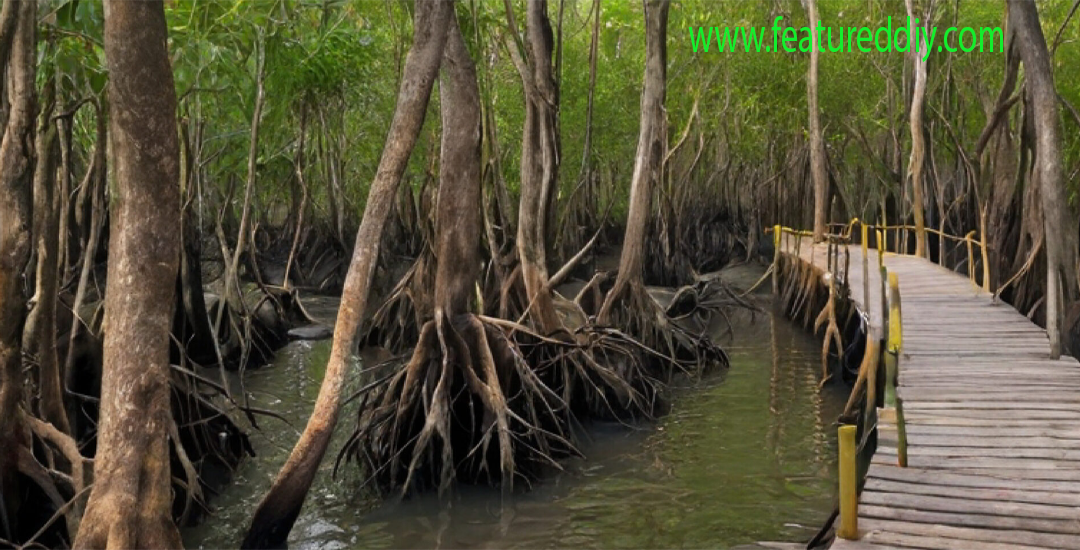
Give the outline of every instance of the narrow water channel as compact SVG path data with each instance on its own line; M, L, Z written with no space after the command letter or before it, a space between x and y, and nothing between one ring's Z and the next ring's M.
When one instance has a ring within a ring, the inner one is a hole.
M544 479L531 489L504 497L497 488L460 488L447 506L434 496L383 503L356 489L360 482L355 466L348 465L332 480L334 446L290 538L290 548L658 548L691 547L723 548L762 540L805 541L822 525L833 508L835 496L835 421L846 399L844 387L829 385L819 394L820 342L767 307L763 312L733 316L734 334L722 340L731 357L731 369L679 390L671 412L657 422L630 428L619 425L594 425L589 428L590 442L583 450L587 458L567 463L565 471ZM190 548L235 547L255 505L294 444L298 432L277 420L267 418L251 440L259 456L243 464L235 479L212 503L217 511L203 525L185 530L185 545ZM298 430L315 400L330 342L293 342L283 349L272 366L248 373L245 384L254 404L282 412ZM339 427L338 446L355 420L355 409L348 410Z

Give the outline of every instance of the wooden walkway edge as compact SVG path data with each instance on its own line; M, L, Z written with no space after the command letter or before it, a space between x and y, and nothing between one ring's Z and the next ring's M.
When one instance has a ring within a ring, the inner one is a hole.
M908 446L908 468L897 466L895 416L883 409L879 423L879 441L859 503L859 541L837 539L831 547L837 550L900 548L955 549L1080 549L1080 364L1072 357L1050 360L1047 333L1007 304L993 302L992 296L962 276L921 258L887 254L882 258L889 271L898 274L902 299L903 345L899 361L898 392L902 398ZM880 292L870 292L870 304L863 304L862 250L848 245L851 298L870 318L871 334L882 334ZM780 251L826 270L827 247L787 235ZM869 288L879 288L878 252L870 249Z

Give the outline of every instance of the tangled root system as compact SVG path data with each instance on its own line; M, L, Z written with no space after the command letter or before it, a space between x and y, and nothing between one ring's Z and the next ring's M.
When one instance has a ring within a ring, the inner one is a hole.
M437 310L435 319L424 324L415 351L403 368L364 390L357 428L339 456L359 460L373 485L385 493L399 488L403 494L435 487L444 492L456 478L475 483L500 483L510 489L517 477L532 478L545 466L558 467L558 459L578 453L571 440L571 416L566 401L543 382L503 329L469 313L451 318Z
M510 490L518 479L529 483L547 468L560 469L559 460L580 454L575 443L575 420L596 417L619 420L653 417L662 405L661 384L649 372L647 358L656 353L619 330L590 325L545 337L515 322L470 314L449 317L440 311L422 329L410 361L360 391L361 404L357 426L337 460L357 460L368 475L367 482L384 494L399 490L403 495L434 488L444 491L456 480L468 483L499 484Z
M434 276L434 258L429 251L424 251L413 263L390 292L364 329L364 341L371 345L375 345L397 353L418 341L421 329L425 321L423 312L430 312L433 307L433 297L430 286Z
M667 308L660 304L641 283L632 282L624 287L622 299L609 313L606 325L622 328L622 332L633 336L648 363L650 373L668 382L675 373L682 373L696 376L704 373L711 368L728 365L728 357L722 349L711 341L707 329L710 312L722 309L721 303L726 303L718 298L710 288L711 283L703 282L699 285L684 287L677 291ZM692 319L693 323L681 322Z

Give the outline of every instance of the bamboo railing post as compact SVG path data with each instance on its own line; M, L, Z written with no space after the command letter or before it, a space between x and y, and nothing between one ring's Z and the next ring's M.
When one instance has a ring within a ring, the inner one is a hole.
M869 297L870 294L868 272L869 274L868 245L868 227L864 224L860 224L861 228L861 240L862 262L863 290L863 301L864 307L869 308L870 304Z
M891 325L888 290L888 269L883 264L879 266L880 294L880 309L883 326L883 330L885 330L884 338L888 338L888 327ZM886 353L890 349L886 346Z
M885 382L884 401L883 405L887 408L896 408L896 386L898 366L898 356L896 352L896 344L893 338L892 326L900 321L894 321L891 306L886 316L886 342L884 358L885 364ZM883 272L883 282L887 275ZM888 300L886 297L885 301L887 304Z
M834 258L835 242L831 237L831 235L825 237L826 239L827 254L826 269L830 272L835 272Z
M974 284L976 283L975 274L973 247L973 242L972 237L976 232L972 229L964 238L966 244L968 260L968 264L969 280Z
M886 402L890 400L890 394L896 408L896 416L898 439L897 449L899 466L907 467L907 449L906 428L903 411L903 399L897 395L896 386L898 382L898 373L899 359L902 349L902 308L898 277L895 272L889 272L888 276L889 292L889 311L887 359L887 381ZM887 391L890 386L892 391Z
M871 426L875 425L876 410L878 406L877 400L878 374L880 354L879 340L868 334L864 354L868 362L866 374L866 398L863 419L864 430L869 430Z
M839 488L840 502L839 513L840 523L837 534L841 539L854 540L858 538L858 515L856 437L857 426L853 425L841 425L838 430L839 452Z
M877 236L878 266L879 268L883 267L883 256L887 247L885 240L885 234L882 229L877 229L876 232Z
M982 268L983 277L982 286L983 290L987 292L991 292L990 277L990 272L986 242L985 232L983 230L979 235L980 239L979 242L981 254Z
M773 292L774 296L779 294L779 280L781 245L781 238L782 232L781 227L778 223L773 229L774 250L773 269L772 280Z

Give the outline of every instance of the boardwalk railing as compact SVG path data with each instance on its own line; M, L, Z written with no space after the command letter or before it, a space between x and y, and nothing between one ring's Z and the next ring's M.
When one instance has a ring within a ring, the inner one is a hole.
M829 225L835 232L828 232L823 239L827 244L827 283L833 300L833 284L848 285L849 263L848 246L852 244L851 236L856 226L860 229L862 297L863 308L871 309L871 295L877 293L880 299L881 329L880 333L868 332L866 349L855 386L843 418L851 418L860 391L865 387L865 400L860 434L856 424L843 424L838 429L840 514L837 535L845 539L858 539L858 495L859 463L868 464L875 447L867 444L877 432L877 394L879 370L884 370L883 409L894 411L897 434L897 466L907 467L907 438L902 399L897 392L899 364L903 343L900 288L898 274L888 270L884 263L884 254L906 255L906 233L915 230L914 225L868 225L856 218L847 223ZM976 237L978 231L971 231L962 238L927 227L926 232L939 236L939 264L945 265L945 240L966 246L967 260L951 267L957 269L966 262L968 279L978 287L980 282L976 274L976 259L982 266L981 288L990 292L989 264L985 236ZM812 232L775 225L773 229L775 250L774 269L774 290L778 289L778 261L786 238L794 239L793 252L797 258L804 241L814 237ZM871 289L869 243L871 234L876 238L880 288ZM893 248L888 247L891 232ZM978 259L975 252L977 246L979 253Z
M939 250L939 264L953 270L966 265L969 280L974 284L980 284L977 272L981 271L981 288L990 293L989 255L984 233L973 229L963 236L952 235L936 229L925 227L924 232L938 236ZM840 228L840 235L849 238L854 226L858 225L863 228L862 241L866 244L867 230L875 231L877 250L907 256L908 235L915 232L917 228L911 225L878 225L864 224L857 217L847 223L832 223L829 227ZM966 260L951 266L946 263L947 252L946 247L947 241L966 248ZM981 270L977 270L976 263L981 264Z

